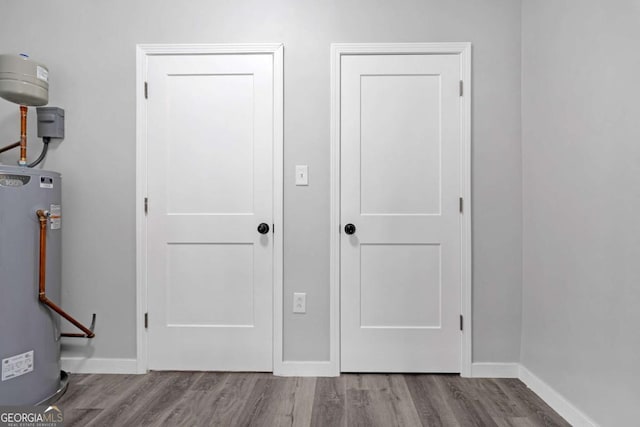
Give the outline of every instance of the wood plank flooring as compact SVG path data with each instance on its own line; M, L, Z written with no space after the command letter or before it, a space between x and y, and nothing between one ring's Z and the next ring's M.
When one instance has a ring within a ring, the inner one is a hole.
M152 372L145 375L71 375L69 389L57 404L64 412L66 426L225 426L317 426L322 427L345 426L381 427L400 426L488 426L507 427L566 426L570 425L517 379L473 379L450 375L347 374L334 378L284 378L262 373L175 372Z

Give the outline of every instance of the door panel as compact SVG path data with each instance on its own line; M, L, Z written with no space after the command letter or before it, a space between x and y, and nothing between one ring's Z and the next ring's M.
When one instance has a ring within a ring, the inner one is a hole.
M355 224L356 232L352 236L341 231L341 366L344 371L414 372L460 372L460 334L458 323L460 312L460 214L457 207L460 194L460 104L458 90L460 75L458 55L343 55L341 66L341 224Z
M169 244L168 248L167 265L168 274L167 287L167 326L172 327L182 326L187 327L193 325L219 327L254 327L254 304L253 255L254 249L252 244ZM225 297L212 299L205 299L201 297L208 294Z
M420 244L361 244L361 320L360 324L362 328L418 328L441 327L440 299L441 286L440 273L440 246Z
M148 102L148 245L149 369L272 371L273 280L273 234L259 234L256 229L260 223L273 224L274 83L273 58L271 54L153 55L148 62L149 97Z
M171 100L167 113L172 118L167 142L169 162L167 196L169 213L253 213L253 113L254 75L222 75L210 74L205 76L199 75L167 75L167 99ZM209 197L199 197L205 193Z
M438 120L425 120L424 117L439 117L439 108L440 76L418 75L362 75L361 80L361 186L361 213L366 214L419 214L440 213L440 124Z

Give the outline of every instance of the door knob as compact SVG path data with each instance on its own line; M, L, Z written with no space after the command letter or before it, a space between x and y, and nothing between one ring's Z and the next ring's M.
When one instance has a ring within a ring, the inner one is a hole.
M349 235L353 235L356 231L356 226L350 223L348 224L346 224L344 229L346 234Z
M257 231L261 234L267 234L269 231L269 225L265 223L260 223L257 229Z

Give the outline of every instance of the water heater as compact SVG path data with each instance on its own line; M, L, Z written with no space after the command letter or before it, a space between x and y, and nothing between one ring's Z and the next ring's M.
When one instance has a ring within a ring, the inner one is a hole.
M67 377L60 367L60 317L39 301L40 223L36 214L38 210L46 211L50 218L46 225L46 268L47 294L52 300L60 301L61 276L61 174L41 170L0 165L0 359L1 369L0 392L0 405L30 405L52 401L65 390Z

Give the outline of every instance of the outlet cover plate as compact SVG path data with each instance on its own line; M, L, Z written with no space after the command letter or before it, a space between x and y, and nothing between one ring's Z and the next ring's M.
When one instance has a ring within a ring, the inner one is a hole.
M293 302L293 312L296 313L306 313L306 293L294 293Z

